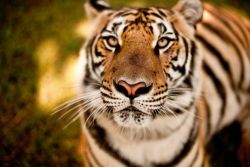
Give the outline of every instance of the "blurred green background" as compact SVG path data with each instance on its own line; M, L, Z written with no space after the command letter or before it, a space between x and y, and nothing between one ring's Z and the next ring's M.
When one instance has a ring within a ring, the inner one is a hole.
M63 129L66 122L50 115L53 107L74 96L74 91L77 86L74 82L76 78L73 74L79 50L83 44L88 33L88 23L83 8L84 0L72 0L68 1L56 0L1 0L0 3L0 166L18 166L22 167L37 166L82 166L79 144L80 144L80 128L78 120L67 128ZM239 144L239 139L234 136L240 136L239 126L236 124L218 135L209 146L209 150L214 158L213 162L214 166L240 166L235 153ZM124 1L118 0L114 1L109 1L114 7L119 7L127 5L132 6L146 6L153 5L169 7L177 1L173 0L128 0ZM250 15L250 3L245 0L213 0L218 5L225 5L237 8L241 12L246 15ZM233 138L233 142L229 141Z

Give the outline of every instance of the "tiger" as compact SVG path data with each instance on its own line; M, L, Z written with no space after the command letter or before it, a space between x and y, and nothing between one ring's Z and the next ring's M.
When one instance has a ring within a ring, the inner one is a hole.
M147 7L143 8L129 7L114 9L106 2L102 0L90 0L85 3L85 9L91 25L89 36L81 50L79 62L80 69L79 80L80 86L78 99L76 101L80 109L76 111L77 117L81 120L83 139L84 166L97 167L201 167L210 166L205 146L214 134L237 119L243 113L245 105L249 104L250 86L250 23L247 17L240 16L238 13L197 0L180 0L170 9L159 7Z

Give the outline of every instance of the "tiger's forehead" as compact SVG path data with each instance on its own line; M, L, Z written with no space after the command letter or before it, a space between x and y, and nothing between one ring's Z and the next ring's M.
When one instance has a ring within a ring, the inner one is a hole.
M123 29L131 25L143 25L150 28L153 34L158 32L161 33L165 30L169 32L173 32L173 29L171 23L171 12L164 9L151 7L149 8L141 8L135 9L131 8L127 8L115 11L112 15L106 27L106 30L113 32L117 31L122 28ZM160 31L155 31L158 29Z
M147 39L152 39L151 44L152 42L152 46L155 46L157 41L162 37L166 37L166 36L172 39L176 38L176 35L173 26L171 22L171 12L164 9L163 9L151 7L149 8L141 8L135 9L127 8L113 12L105 28L102 32L102 36L109 36L111 35L116 37L121 45L123 44L122 35L132 28L134 29L132 35L134 34L141 33L141 31L145 31L146 35L153 36ZM136 35L134 36L141 37L137 35Z

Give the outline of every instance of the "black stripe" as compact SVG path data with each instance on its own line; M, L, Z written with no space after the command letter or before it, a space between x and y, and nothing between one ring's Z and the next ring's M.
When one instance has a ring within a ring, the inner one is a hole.
M104 59L97 63L95 62L94 61L93 55L91 53L91 65L92 69L98 77L99 77L103 77L104 73L104 72L103 70L100 74L100 76L99 75L97 71L98 68L103 64L104 60ZM95 52L95 54L98 53L100 54L99 56L96 57L99 57L101 56L101 54L101 52ZM95 51L97 50L96 48Z
M95 141L99 146L101 149L105 150L105 152L111 156L118 161L119 161L125 165L131 167L139 167L139 165L137 165L130 161L126 159L121 155L120 155L119 151L118 151L111 146L109 144L107 140L106 133L104 129L98 125L96 121L95 120L92 122L88 121L87 124L88 130L90 134ZM85 120L90 115L89 111L85 113Z
M224 24L226 28L230 30L239 41L241 44L244 44L244 40L239 37L241 36L238 36L238 32L235 31L233 27L229 24L228 20L232 21L233 20L228 18L232 18L228 16L224 16L227 18L223 18L222 12L217 10L216 11L216 12L208 8L206 10L210 12L210 14L214 15L215 19L216 18ZM238 24L239 23L235 23L233 24L237 26Z
M237 18L240 20L235 20L235 18L228 13L224 13L226 14L225 19L226 20L230 20L227 18L231 18L230 21L232 21L234 25L236 25L240 30L240 31L243 35L244 40L243 41L241 44L244 46L244 49L249 49L249 48L246 43L246 41L250 40L248 38L248 34L246 34L245 30L242 25L245 25L241 23L243 22L242 21L240 17ZM234 33L234 34L240 41L240 37L238 36L239 32ZM232 29L231 30L232 32Z
M90 85L90 84L93 79L91 79L90 71L88 66L86 66L85 69L85 75L83 81L83 85Z
M162 20L163 20L163 17L160 15L154 12L151 13L151 11L149 14L154 16Z
M220 124L220 123L224 116L225 112L226 102L227 98L225 89L223 85L219 79L217 77L209 66L204 62L203 64L203 68L208 76L210 77L213 82L214 86L214 88L215 88L217 92L220 97L222 103L221 105L220 118L217 124L217 128Z
M241 55L241 54L238 47L237 47L235 43L238 43L238 41L234 41L234 40L230 38L230 36L226 34L217 27L215 27L216 25L210 23L204 22L202 22L202 26L203 26L207 29L211 31L217 35L219 37L226 42L231 44L231 46L232 44L234 48L237 49L237 54L240 55ZM227 28L229 27L224 27Z
M176 52L176 56L171 59L173 61L178 61L179 56L178 58L178 56L180 52L180 48L178 48Z
M185 60L183 65L179 65L175 66L172 61L171 63L170 61L170 64L173 70L176 71L180 72L181 73L181 77L180 78L182 78L186 73L186 66L189 56L189 48L188 43L186 39L182 37L183 43L184 43L185 51ZM178 80L179 78L175 79Z
M184 109L179 108L181 109L168 107L172 110L171 111L175 112L174 113L170 113L172 112L169 113L175 116L177 113L179 115L185 113L185 111L190 111L190 109L194 106L194 102L192 99L189 104L187 106L183 107L182 108ZM178 96L177 94L176 96Z
M130 16L138 16L138 13L131 13L131 11L127 11L126 13L120 15L116 15L119 16L123 17Z
M169 115L175 116L180 115L184 113L184 111L179 109L172 109L170 110L174 112L175 113L169 112Z
M192 76L190 75L189 75L184 79L183 83L185 84L184 87L191 88L193 88L192 80Z
M100 74L101 77L103 77L105 72L103 70Z
M117 27L118 27L123 23L121 22L117 23L114 23L112 29L113 32L117 33Z
M101 61L97 63L98 62L94 62L94 68L98 68L103 64L104 60L101 60Z
M223 13L226 14L225 18L223 18L223 14L220 11L216 10L216 13L211 10L208 9L209 13L210 12L223 23L227 26L225 27L228 28L241 43L243 45L245 45L245 43L244 41L248 41L248 39L246 38L243 42L238 35L239 32L235 32L233 28L230 25L227 20L230 20L227 18L231 18L230 21L234 22L234 25L238 26L238 27L245 38L246 36L247 38L247 36L238 21L237 21L231 16L225 12ZM238 47L236 46L233 47L236 49L238 50L236 50L239 56L239 58L241 66L241 70L240 81L238 85L239 88L242 88L245 77L244 79L244 68L245 70L244 66L243 55L241 55ZM248 46L246 47L247 46L243 47L246 49L247 48L248 50Z
M119 98L114 97L110 96L107 94L103 92L101 92L101 95L104 97L115 100L119 100Z
M237 89L235 83L234 84L233 74L229 64L224 58L220 52L202 36L197 34L196 37L202 44L203 42L203 45L207 50L208 51L217 59L223 68L224 72L228 75L227 76L229 79L230 86L233 91L234 91L236 98L239 104L240 102L240 98L238 94L237 93ZM242 70L244 69L241 69L241 75L243 75L243 71ZM239 57L241 57L240 55Z
M199 151L199 149L197 149L195 155L195 156L191 162L191 165L190 163L189 167L193 167L193 166L197 160L198 156L201 155Z
M195 60L197 56L197 47L194 41L191 41L191 53L192 57L190 66L191 68L190 73L191 71L192 76L193 75L193 71L195 68Z
M186 65L189 55L189 48L187 40L183 37L182 37L184 44L185 48L185 52L186 58L184 64Z
M166 78L169 78L171 82L173 80L172 76L164 70L164 72L166 76Z
M99 50L98 52L98 47L95 47L95 56L98 57L104 57L104 56Z
M202 23L206 28L214 33L224 41L230 44L231 45L232 45L236 52L239 58L240 64L241 64L240 68L241 66L240 82L244 81L244 68L243 55L242 55L240 50L236 44L234 43L237 41L233 41L230 37L219 30L218 28L214 27L214 25L207 23L203 22L205 23ZM232 87L234 90L235 91L236 91L236 87L233 80L232 75L232 73L230 67L229 66L230 71L229 72L231 73L228 77L230 78L230 82ZM243 83L239 83L240 88L242 84ZM236 98L239 99L239 98L240 97Z
M193 88L194 84L193 86L192 78L194 74L195 66L195 60L197 57L197 47L195 43L193 42L195 41L191 41L191 61L190 65L189 74L185 79L184 82L186 85L187 86L190 88Z
M196 37L202 44L203 42L203 45L211 54L212 52L212 56L213 54L215 58L217 58L223 68L226 73L227 71L228 77L231 79L229 80L233 80L232 77L232 72L228 62L224 59L221 53L216 49L202 36L197 34Z
M86 52L88 60L88 63L90 58L91 60L91 65L92 71L97 75L95 76L99 76L97 72L96 73L96 69L94 63L92 51L92 48L96 39L96 36L94 36L88 43L86 49L87 47Z
M132 9L124 9L120 10L114 13L114 17L117 17L124 16L124 14L127 15L125 14L130 14L131 13L132 15L131 10Z
M86 71L83 81L83 85L86 86L92 86L95 90L99 90L100 89L100 85L99 82L93 79L90 73L89 67L87 65L86 67Z
M180 72L181 73L181 77L183 77L184 76L186 71L185 67L185 63L183 66L177 65L176 67L171 61L170 64L173 70L176 71Z
M92 75L90 69L89 64L87 64L85 70L85 75L83 80L83 84L86 85L90 85L88 86L92 85L94 89L99 89L100 87L98 83L98 81L94 80L92 77ZM90 50L93 44L95 37L93 37L89 42L87 45L86 50L87 62L89 62L89 59L92 59L92 55L91 50Z
M166 95L152 100L143 100L143 102L147 102L151 103L152 102L156 102L164 99L169 96Z
M175 35L177 39L178 42L179 40L179 34L177 30L176 30L174 25L171 21L171 25L173 29Z
M168 89L167 85L165 89L164 87L164 89L153 94L153 96L161 95L161 94L165 93ZM158 89L159 89L159 88L158 87Z
M162 15L162 17L167 18L167 15L163 12L161 8L156 8L160 15Z
M92 150L88 144L87 146L86 146L88 151L90 155L93 159L97 165L99 167L103 167L100 163L96 158L92 151ZM94 166L91 162L90 158L88 156L89 161L88 162L92 165L90 166Z
M204 98L203 97L205 107L206 117L207 118L206 121L207 119L206 126L206 136L209 137L211 132L211 113L210 106L208 104L206 99Z
M126 33L124 32L131 26L126 25L123 29L123 30L122 34Z
M167 27L162 23L158 23L157 26L161 34L163 34L167 31ZM159 36L161 36L160 34Z
M195 142L196 141L197 141L198 132L197 129L198 125L197 123L197 119L194 119L192 127L190 130L189 134L188 139L184 145L184 146L177 156L176 156L169 162L160 164L156 164L153 166L158 167L172 167L176 165L182 161L190 152L194 146Z
M102 83L102 87L103 89L109 91L107 92L112 92L112 90L108 87L103 84Z

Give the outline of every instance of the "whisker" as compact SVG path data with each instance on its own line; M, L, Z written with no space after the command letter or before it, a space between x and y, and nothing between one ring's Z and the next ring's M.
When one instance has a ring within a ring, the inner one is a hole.
M95 110L91 112L91 113L86 120L85 124L84 122L84 127L87 128L87 124L89 120L89 119L93 118L93 117L96 111L97 112L99 111L95 109L93 109ZM91 126L91 125L90 124L90 126Z
M67 107L60 110L61 111L63 111L72 106L73 108L70 109L61 115L58 119L59 121L61 119L71 112L72 112L76 109L80 107L82 107L82 108L86 106L88 104L94 101L95 100L97 99L91 99L85 100L83 99L81 100L85 102L76 105L77 106L73 106L74 105L77 103L75 103L74 103ZM79 102L81 101L76 102L78 103Z
M173 90L182 90L187 91L185 90L190 91L192 91L192 88L186 87L178 87L174 88L169 88L167 89L172 91Z
M96 81L88 78L85 78L84 81L86 81L90 83L91 84L101 85L102 84Z
M77 120L82 114L92 108L90 105L88 108L85 108L83 109L84 106L82 107L78 110L77 111L77 112L72 115L69 119L69 124L68 122L64 128L66 128L71 124ZM96 100L97 99L93 99L92 101Z
M66 108L67 108L76 103L83 100L83 98L81 97L80 97L73 99L69 100L53 109L51 115L53 115L65 109Z
M85 103L81 104L75 106L69 110L68 110L59 117L58 120L62 119L64 117L69 113L72 111L73 111L78 108L85 105L83 104Z
M178 122L180 125L181 122L179 117L177 117L177 116L173 110L167 106L164 106L168 109L164 111L168 112L175 117L175 118Z
M96 104L100 104L101 101L100 100L101 98L100 93L97 89L97 91L86 91L74 98L69 100L58 106L54 108L54 112L50 115L54 115L60 112L58 119L59 120L66 118L67 121L65 126L62 128L64 129L71 125L74 122L78 119L87 111L93 108L92 106L95 106ZM96 110L94 113L95 115L95 118L97 114L98 114ZM100 109L100 105L98 109L99 111Z
M95 109L94 114L90 123L90 127L91 126L94 124L94 120L98 119L99 117L97 116L100 116L102 112L102 106L99 106L99 107Z
M83 127L86 128L87 128L87 126L88 120L92 117L93 111L87 118L85 122Z
M82 115L80 111L78 114L77 112L77 114L74 119L73 119L62 128L65 129L79 118L80 118L81 114Z
M74 119L75 116L80 113L80 112L82 113L84 113L80 111L84 110L83 109L82 107L80 108L67 119L70 121L73 119Z
M199 119L201 119L199 116L194 113L190 111L189 111L181 106L177 104L175 103L177 102L171 101L172 102L168 104L171 105L172 105L173 108L176 108L184 112L192 115Z

